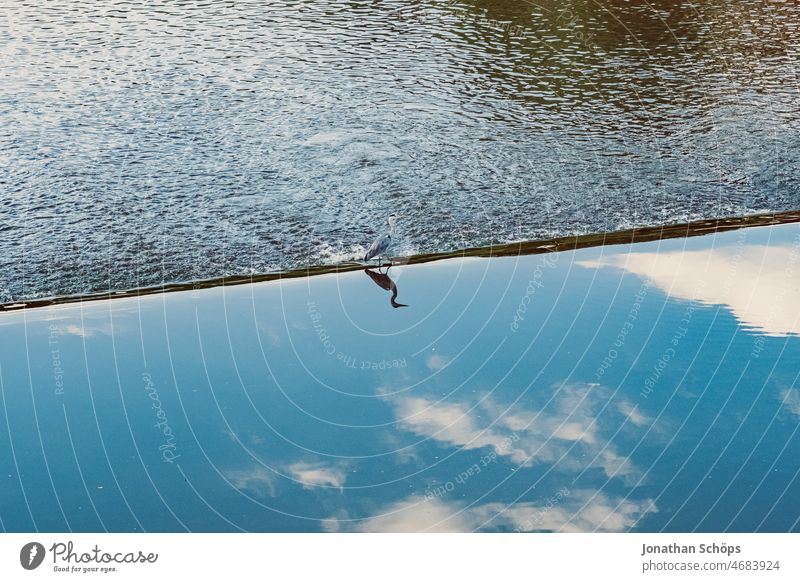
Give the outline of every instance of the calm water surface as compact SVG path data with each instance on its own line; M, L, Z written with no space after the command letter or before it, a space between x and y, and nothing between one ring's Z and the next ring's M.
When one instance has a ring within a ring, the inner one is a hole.
M669 1L540 1L190 2L0 0L0 301L148 285L341 261L359 256L392 212L401 215L398 255L743 213L800 208L798 61L800 5L776 0L712 1L682 4Z
M10 531L727 531L800 531L800 299L800 225L750 229L704 237L516 258L453 260L393 269L387 274L352 273L0 314L0 527ZM406 307L391 307L391 286Z

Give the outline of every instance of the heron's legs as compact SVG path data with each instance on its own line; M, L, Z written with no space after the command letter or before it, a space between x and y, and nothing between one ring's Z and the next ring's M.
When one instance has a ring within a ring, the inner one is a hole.
M376 268L380 269L384 266L383 264L383 260L384 260L382 256L378 256L377 259L377 263ZM391 259L386 259L389 260L389 265L388 263L387 267L391 267L392 266Z

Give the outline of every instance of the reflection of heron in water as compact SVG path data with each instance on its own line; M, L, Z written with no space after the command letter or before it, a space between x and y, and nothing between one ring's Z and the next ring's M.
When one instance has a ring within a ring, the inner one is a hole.
M379 286L383 289L392 292L390 302L393 308L404 307L408 305L397 303L396 301L398 290L396 284L388 275L389 269L392 267L388 267L385 273L381 273L380 270L365 269L365 273Z
M376 238L365 255L363 260L367 261L377 256L380 264L381 257L383 256L392 244L392 238L395 233L395 227L396 217L391 215L388 219L389 227L389 231Z

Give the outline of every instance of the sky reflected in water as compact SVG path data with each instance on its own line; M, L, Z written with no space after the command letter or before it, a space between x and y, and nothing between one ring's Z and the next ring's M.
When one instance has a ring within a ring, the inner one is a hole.
M800 225L752 228L709 236L514 258L450 260L381 270L384 279L358 272L8 313L1 316L0 524L7 531L797 531L800 514L798 304Z

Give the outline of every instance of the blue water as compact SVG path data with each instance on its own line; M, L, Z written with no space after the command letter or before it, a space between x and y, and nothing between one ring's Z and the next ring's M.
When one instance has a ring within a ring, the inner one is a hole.
M110 2L22 0L0 3L0 301L152 285L342 261L359 257L392 213L399 214L397 255L774 210L800 207L798 60L800 9L796 3L767 0L672 2L441 1L321 2Z
M0 525L5 531L800 531L800 418L799 355L800 225L783 225L691 238L515 258L451 260L389 269L401 308L391 307L390 293L361 272L12 312L0 316Z

